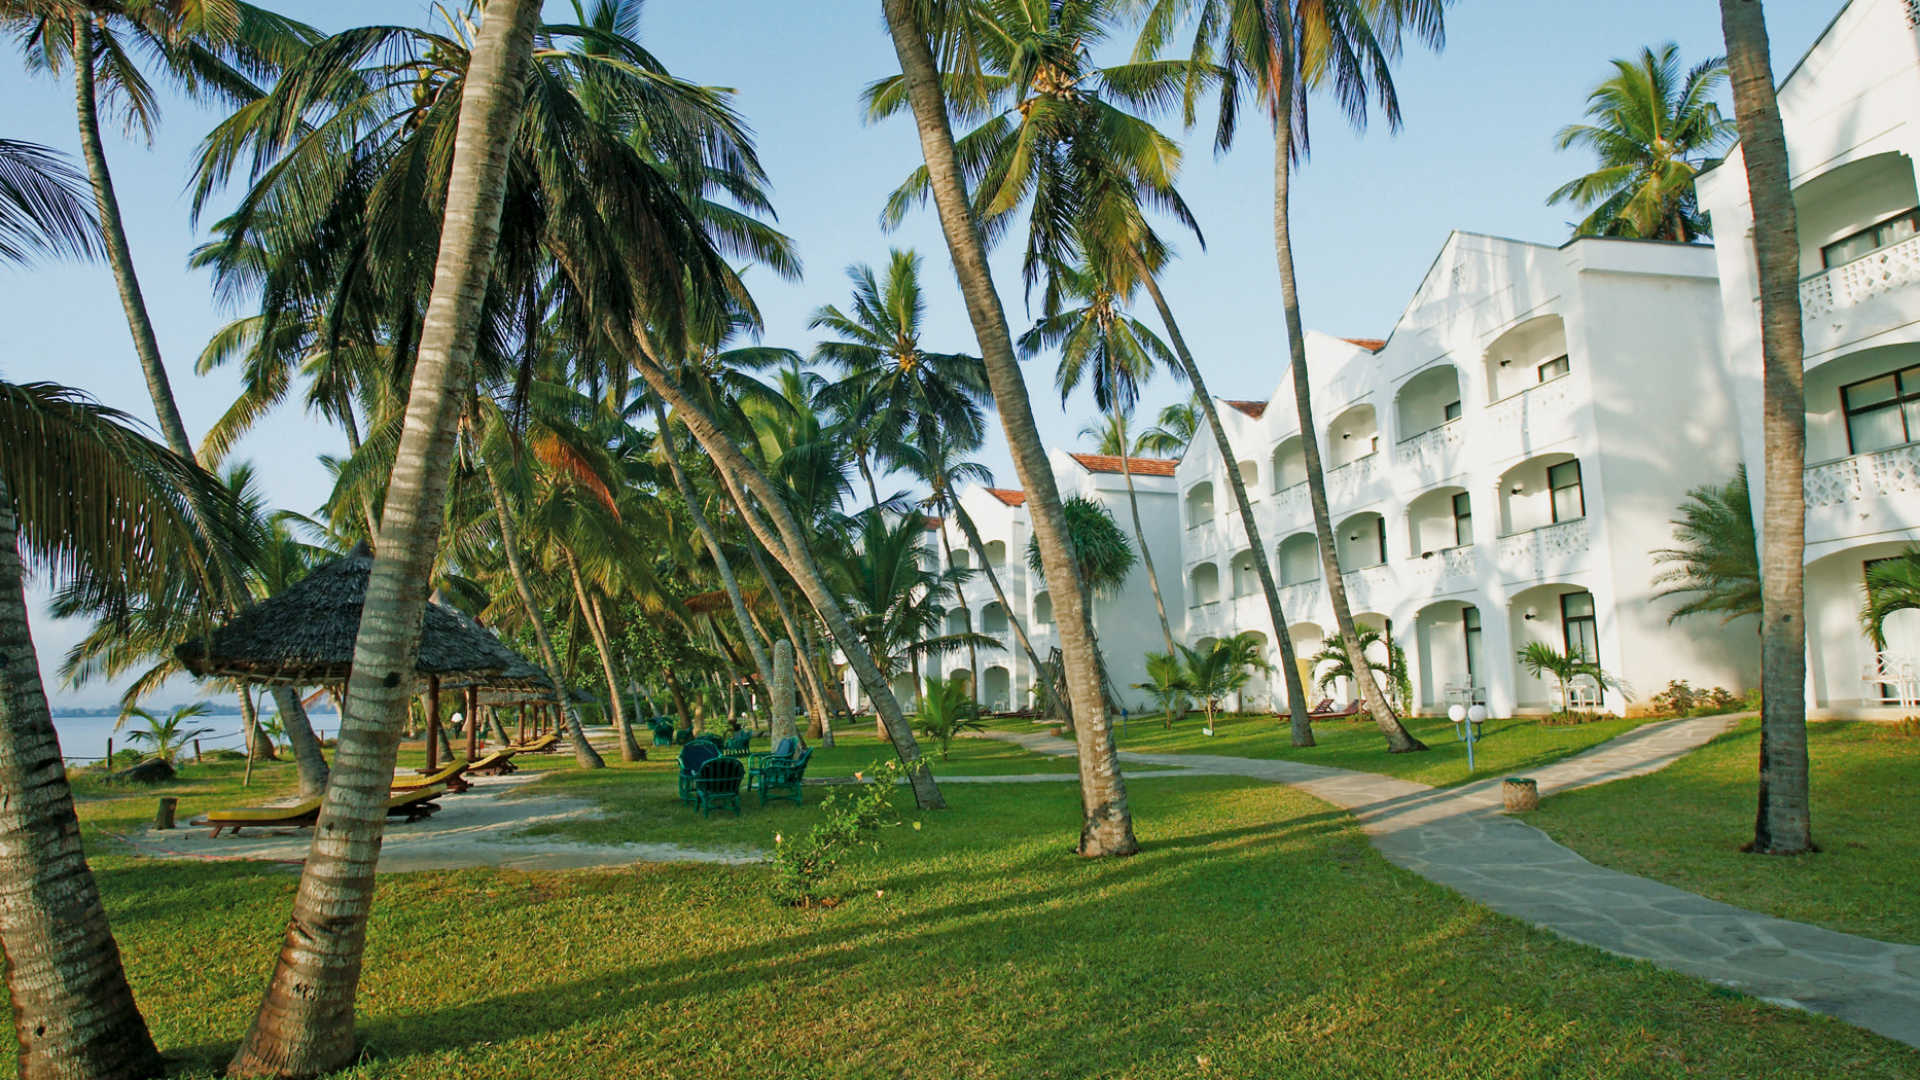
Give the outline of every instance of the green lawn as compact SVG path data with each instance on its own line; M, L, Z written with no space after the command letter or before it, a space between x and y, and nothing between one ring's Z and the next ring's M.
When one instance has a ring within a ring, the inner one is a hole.
M1644 724L1646 720L1613 718L1569 726L1544 726L1537 717L1486 721L1475 747L1475 773L1467 773L1466 744L1455 737L1453 726L1446 718L1416 717L1406 720L1407 728L1431 748L1427 753L1389 754L1383 736L1371 722L1341 719L1315 723L1316 747L1292 748L1286 718L1269 716L1222 716L1216 721L1214 737L1204 736L1202 715L1194 712L1167 731L1157 718L1133 718L1123 730L1115 726L1122 750L1167 753L1201 753L1256 758L1281 758L1392 776L1436 786L1447 786L1495 775L1520 773L1581 751Z
M1751 720L1658 773L1548 798L1530 821L1596 863L1655 879L1750 909L1883 939L1920 944L1920 906L1914 895L1920 879L1920 739L1878 724L1822 722L1809 725L1813 797L1813 834L1823 852L1807 857L1775 858L1742 854L1737 848L1752 838L1758 750L1758 721Z
M1070 854L1080 798L1073 784L951 786L952 810L923 816L924 830L890 829L879 853L863 853L843 871L841 906L797 911L770 903L766 866L661 865L561 874L482 870L395 875L382 880L358 1009L368 1057L350 1075L387 1078L494 1077L1274 1077L1908 1077L1920 1072L1920 1053L1824 1018L1776 1007L1537 933L1388 865L1344 814L1279 785L1201 777L1130 784L1143 853L1129 860L1084 861ZM223 1067L259 999L296 883L283 866L151 860L112 853L101 834L148 818L155 792L102 799L89 783L84 831L137 992L160 1043L184 1076L212 1076ZM189 811L231 797L232 769L206 766L172 788ZM606 774L642 786L668 780L625 768ZM286 784L286 766L271 766L266 783Z

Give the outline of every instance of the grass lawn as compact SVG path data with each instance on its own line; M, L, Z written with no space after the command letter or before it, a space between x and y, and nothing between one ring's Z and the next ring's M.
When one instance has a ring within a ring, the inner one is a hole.
M1407 728L1431 748L1427 753L1388 754L1384 738L1370 721L1328 720L1315 723L1316 747L1292 748L1286 718L1267 715L1218 717L1212 738L1202 734L1204 719L1193 712L1168 731L1157 717L1132 719L1124 731L1115 726L1121 750L1164 753L1202 753L1265 759L1280 758L1393 776L1435 786L1449 786L1493 775L1516 774L1579 752L1640 726L1646 720L1613 718L1570 726L1543 726L1537 717L1486 721L1475 747L1476 772L1468 775L1465 743L1455 738L1452 722L1443 717L1415 717L1405 720Z
M1130 786L1144 853L1128 860L1083 861L1070 853L1080 797L1073 784L951 786L952 811L923 816L923 830L895 829L842 870L840 907L794 911L769 901L767 866L658 865L564 874L482 870L396 875L382 879L358 1008L366 1055L353 1077L1133 1077L1395 1077L1910 1077L1920 1072L1920 1053L1825 1018L1786 1010L1537 933L1388 865L1343 814L1291 789L1228 778L1142 780ZM287 868L245 863L167 862L116 854L100 835L150 816L154 792L103 799L91 785L81 806L87 841L137 993L159 1042L183 1075L210 1076L222 1069L260 997L296 884ZM172 787L188 810L231 798L232 770L208 765ZM621 769L637 786L668 781ZM268 782L286 784L286 766L272 766Z
M1808 857L1776 858L1743 854L1737 848L1752 838L1757 783L1758 721L1752 719L1658 773L1552 797L1529 820L1593 862L1662 881L1753 910L1887 940L1920 944L1920 907L1914 893L1920 867L1920 739L1871 723L1817 722L1809 725L1813 794L1813 835L1823 852Z

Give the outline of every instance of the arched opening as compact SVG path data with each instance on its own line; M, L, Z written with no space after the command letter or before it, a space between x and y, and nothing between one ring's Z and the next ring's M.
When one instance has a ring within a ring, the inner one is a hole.
M1269 711L1273 709L1275 693L1268 673L1258 668L1250 668L1248 680L1240 690L1240 710L1245 711ZM1260 631L1251 629L1243 632L1244 636L1256 642L1259 648L1259 655L1270 664L1274 662L1269 639Z
M1214 519L1215 513L1213 487L1211 482L1203 481L1190 488L1185 498L1187 513L1187 524L1189 528L1196 527L1209 523Z
M1379 433L1374 407L1369 404L1359 404L1349 408L1337 416L1329 426L1325 457L1328 470L1350 464L1379 451Z
M1425 492L1410 502L1407 509L1408 554L1416 558L1450 548L1473 544L1472 508L1470 495L1464 487L1448 486Z
M1559 697L1559 684L1552 676L1532 677L1516 658L1532 642L1543 642L1559 653L1581 656L1612 674L1607 665L1613 660L1600 647L1600 615L1591 592L1584 585L1558 582L1528 588L1514 595L1508 612L1510 639L1515 655L1507 661L1513 664L1517 703L1520 707L1554 711L1566 707Z
M1322 564L1315 535L1310 532L1299 532L1284 539L1277 550L1281 581L1285 585L1296 585L1320 580L1322 573Z
M967 629L967 615L961 608L955 608L948 611L945 621L945 633L949 635L963 634Z
M1343 521L1335 531L1335 542L1340 565L1343 571L1351 571L1382 564L1387 561L1387 534L1383 516L1377 512L1365 511L1351 516Z
M1815 465L1859 454L1873 453L1920 441L1920 345L1902 344L1851 352L1806 371L1804 393L1806 412L1806 460Z
M1808 564L1805 571L1805 614L1809 678L1817 705L1827 707L1900 705L1903 691L1898 681L1878 681L1867 673L1910 671L1920 672L1920 610L1897 611L1884 622L1884 646L1877 649L1860 622L1867 572L1879 561L1898 556L1909 546L1903 539L1864 545L1827 555ZM1914 688L1910 683L1906 692L1910 697Z
M965 667L959 667L951 670L947 677L950 682L957 681L963 688L965 692L971 695L972 687L972 671Z
M1238 468L1243 486L1251 492L1257 493L1260 489L1258 487L1258 466L1256 462L1251 460L1243 460L1238 463Z
M1490 400L1496 401L1565 375L1570 371L1570 360L1564 321L1559 315L1544 315L1526 321L1505 332L1489 346L1485 354L1486 376Z
M986 707L995 711L1008 711L1013 708L1011 697L1011 675L1006 667L995 665L985 669L982 674L983 693L982 700Z
M1242 550L1233 557L1230 564L1230 571L1232 596L1236 598L1252 595L1260 590L1251 550Z
M1309 622L1289 624L1288 633L1293 645L1298 673L1309 707L1329 696L1316 687L1314 657L1324 649L1326 637L1325 632L1319 625Z
M1035 623L1041 625L1050 625L1054 622L1053 613L1053 606L1049 591L1043 590L1036 595L1033 606Z
M951 554L951 565L958 569L971 569L972 561L971 552L965 548L955 548Z
M1576 520L1585 516L1585 496L1579 460L1572 454L1554 453L1528 459L1514 466L1502 475L1499 488L1501 531L1503 535L1526 531L1565 521Z
M1434 602L1420 609L1415 618L1413 641L1400 643L1406 649L1422 712L1444 713L1451 704L1487 703L1487 661L1482 644L1481 610L1471 603L1455 600Z
M1855 160L1809 180L1793 190L1801 252L1800 273L1803 278L1842 266L1917 236L1920 216L1915 214L1920 202L1912 159L1897 151L1890 151Z
M1303 441L1301 436L1296 434L1281 441L1275 448L1271 456L1271 469L1274 491L1278 492L1306 482L1307 476Z
M1420 372L1402 385L1396 395L1395 405L1398 440L1405 441L1458 419L1462 414L1462 392L1458 370L1452 364L1442 364Z
M917 686L910 671L896 674L892 681L892 688L895 699L904 709L913 709L922 695L921 687Z
M1196 607L1216 602L1220 599L1219 571L1216 565L1210 562L1197 564L1189 573L1189 586L1190 606Z
M985 543L984 548L987 563L996 569L1000 569L1006 567L1008 550L1005 542L998 539Z
M982 619L983 631L988 634L1003 634L1010 628L1006 610L997 600L987 604L982 613Z

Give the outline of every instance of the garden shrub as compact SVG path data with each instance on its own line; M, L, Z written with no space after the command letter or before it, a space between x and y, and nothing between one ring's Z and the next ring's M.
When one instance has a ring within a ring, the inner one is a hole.
M876 774L868 781L866 773L855 773L855 778L866 782L832 791L822 802L822 820L803 833L792 837L776 834L772 862L775 870L774 899L788 907L835 906L840 899L827 885L843 857L859 845L878 850L878 831L902 823L891 802L897 779L906 773L900 761L891 760L871 771Z

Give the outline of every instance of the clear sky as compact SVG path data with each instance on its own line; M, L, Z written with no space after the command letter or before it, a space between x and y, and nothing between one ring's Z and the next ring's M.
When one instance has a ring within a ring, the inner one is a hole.
M1306 325L1344 336L1385 336L1449 233L1454 228L1553 243L1566 238L1571 211L1545 205L1545 194L1589 165L1580 155L1554 152L1552 133L1580 117L1587 91L1608 72L1608 60L1672 39L1688 64L1723 50L1715 0L1460 0L1449 12L1446 50L1409 54L1396 70L1406 129L1394 137L1377 120L1363 137L1350 134L1324 109L1316 126L1313 157L1294 184L1294 239ZM910 121L864 124L857 101L862 86L897 69L873 0L651 0L642 23L642 41L681 76L738 90L737 105L756 129L782 227L796 239L807 274L798 285L750 276L767 322L767 341L808 351L807 316L820 303L846 303L845 266L884 260L889 246L913 246L925 255L930 303L926 345L945 352L976 350L930 208L888 236L876 221L884 197L920 159ZM1271 143L1249 124L1231 156L1215 159L1208 127L1191 137L1182 187L1205 232L1206 250L1186 240L1163 285L1213 389L1224 397L1267 398L1286 359L1271 241ZM184 187L193 153L216 115L170 98L152 147L109 133L108 148L137 266L186 423L196 439L233 398L237 382L225 372L194 376L194 361L212 330L237 314L215 304L205 276L185 269L187 254L205 235L190 224ZM0 268L0 378L67 382L144 419L152 412L105 264ZM289 406L241 444L277 505L308 512L330 486L317 455L342 451L338 434ZM78 155L69 83L27 73L16 49L0 71L0 136L41 142ZM426 0L265 1L328 32L378 22L431 20ZM1842 6L1841 0L1775 0L1767 5L1776 70L1784 74ZM1084 398L1059 406L1049 361L1035 360L1027 372L1041 431L1052 443L1071 443L1093 414ZM55 688L50 672L80 629L45 618L36 589L34 632L54 698L73 704L107 704L118 690L100 683L69 692ZM1011 245L996 260L997 279L1017 333L1025 311ZM997 430L983 458L1007 487L1018 483ZM1144 414L1185 393L1163 378L1145 395ZM549 17L565 22L569 5L549 3Z

